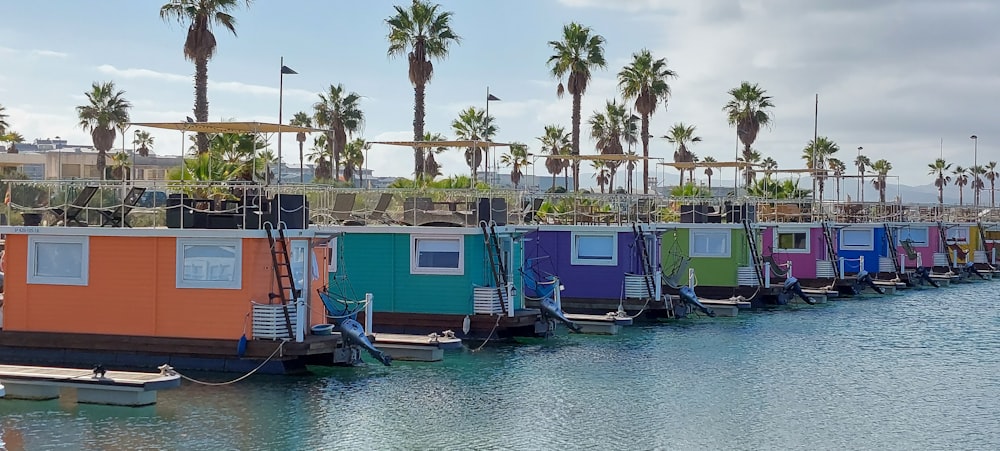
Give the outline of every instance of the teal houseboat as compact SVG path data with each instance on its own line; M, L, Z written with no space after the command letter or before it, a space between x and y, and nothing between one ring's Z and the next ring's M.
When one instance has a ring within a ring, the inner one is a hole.
M471 227L367 226L334 228L339 234L330 245L328 291L334 296L349 302L364 298L366 293L372 294L373 325L376 332L418 334L451 332L463 339L487 339L491 337L528 336L546 332L547 321L541 321L539 310L525 309L522 291L522 241L520 236L508 228L498 228L495 233L484 233L484 229Z

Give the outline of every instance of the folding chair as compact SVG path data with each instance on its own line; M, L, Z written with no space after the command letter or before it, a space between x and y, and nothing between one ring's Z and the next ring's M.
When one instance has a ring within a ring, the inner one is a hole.
M353 215L353 210L356 200L356 193L337 193L335 199L334 204L330 213L334 220L343 223L355 219Z
M146 190L146 188L140 187L132 187L120 205L111 210L98 210L102 217L102 227L107 226L120 227L123 225L126 227L132 227L126 218L130 212L137 204Z
M80 192L75 200L64 209L60 207L50 208L48 211L58 218L54 225L68 225L73 224L86 227L87 223L77 217L78 215L85 210L90 201L98 191L98 187L92 186L85 186Z

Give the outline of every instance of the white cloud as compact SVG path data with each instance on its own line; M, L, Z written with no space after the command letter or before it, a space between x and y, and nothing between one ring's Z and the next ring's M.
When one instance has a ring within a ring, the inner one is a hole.
M104 64L97 67L99 72L115 77L127 79L140 79L160 81L175 83L193 83L192 76L155 71L150 69L138 68L119 69L111 65ZM237 81L215 81L209 78L208 89L238 94L247 94L277 98L279 94L279 89L275 87L250 84ZM283 93L284 97L295 97L307 100L313 100L316 96L315 92L298 89L284 89Z
M61 58L65 58L69 56L67 53L52 50L37 49L31 50L31 54L35 56L48 57Z

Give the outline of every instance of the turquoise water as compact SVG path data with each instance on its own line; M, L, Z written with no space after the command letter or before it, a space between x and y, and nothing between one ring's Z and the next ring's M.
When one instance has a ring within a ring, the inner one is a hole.
M337 368L302 378L263 376L220 388L185 383L180 389L161 392L157 406L136 409L78 405L65 400L42 402L0 400L0 436L10 449L182 449L907 449L1000 449L1000 281L907 293L889 298L830 302L824 305L752 313L725 319L704 318L632 328L615 337L562 335L546 341L450 352L441 363L394 363L393 367ZM201 375L205 379L223 380L230 375Z

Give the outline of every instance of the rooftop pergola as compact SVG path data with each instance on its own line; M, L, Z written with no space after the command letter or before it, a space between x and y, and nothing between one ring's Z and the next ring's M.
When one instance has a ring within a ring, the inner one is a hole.
M324 132L328 130L315 128L262 122L234 122L222 121L220 122L153 122L143 123L135 122L128 125L186 132L205 133L242 133L263 134L292 132L297 133L307 133Z

